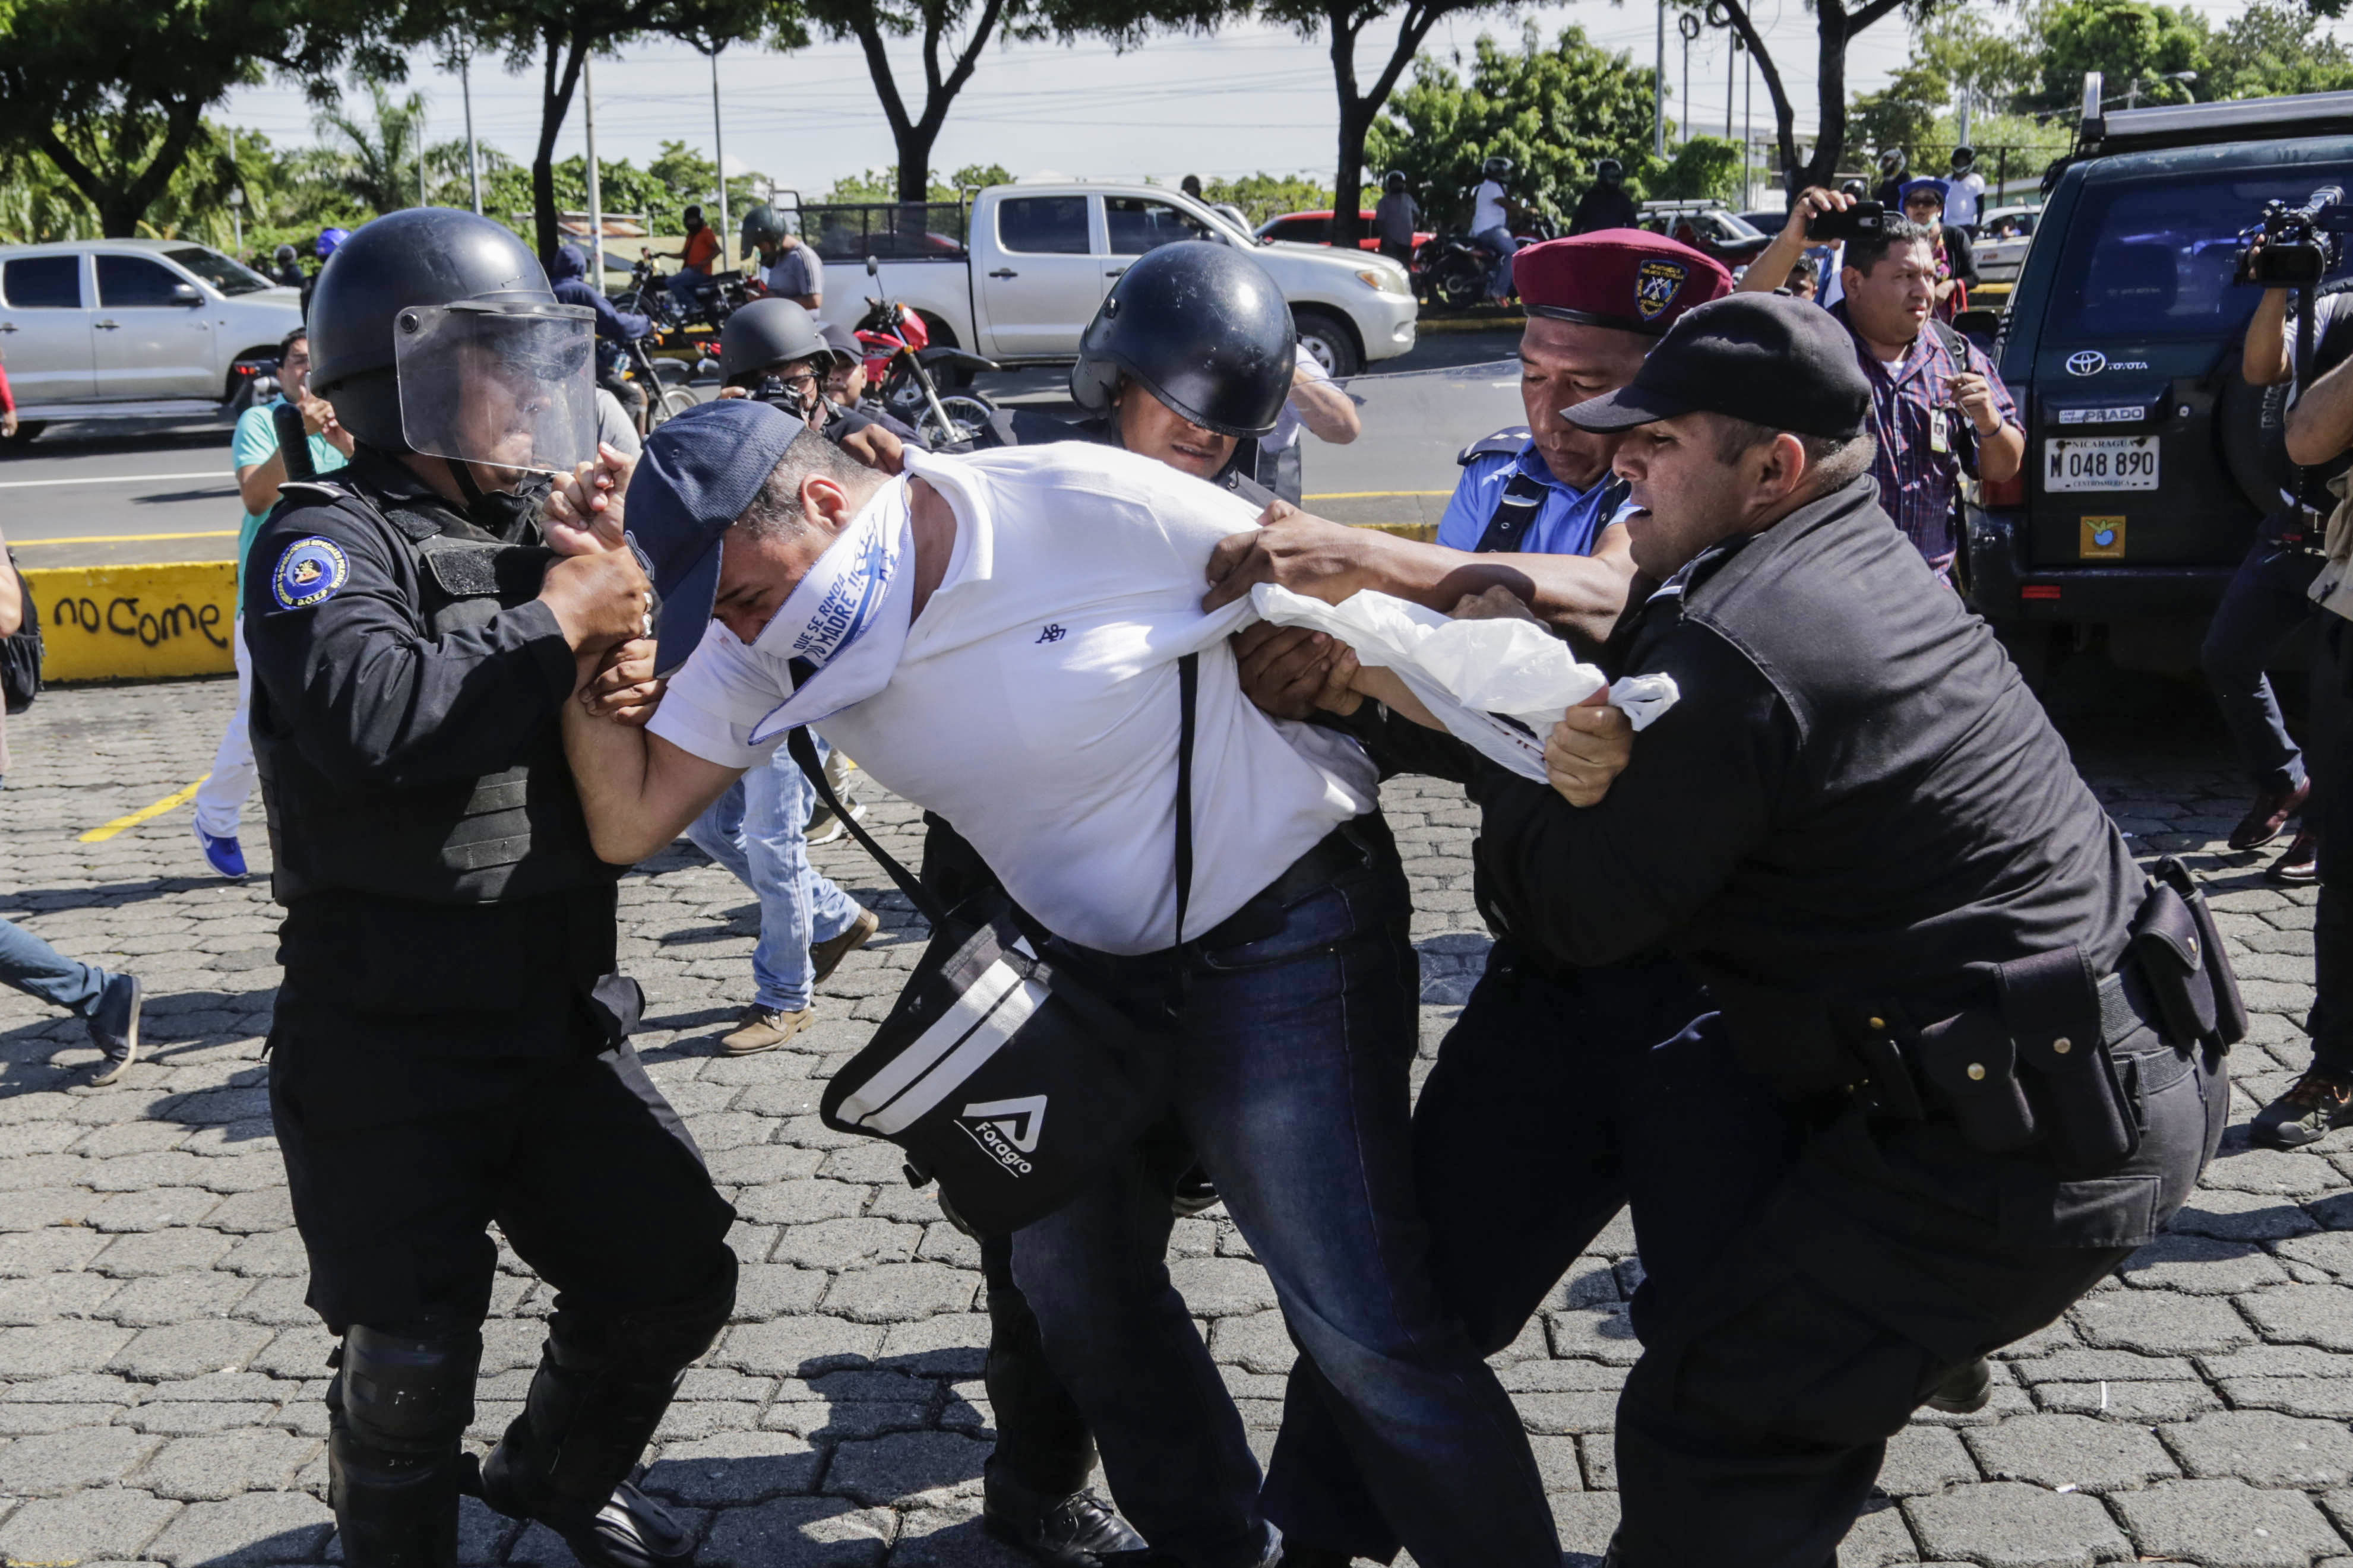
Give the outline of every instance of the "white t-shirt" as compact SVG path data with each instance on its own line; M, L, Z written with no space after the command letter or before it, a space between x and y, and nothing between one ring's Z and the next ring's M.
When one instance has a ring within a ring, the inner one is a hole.
M1261 450L1268 452L1282 452L1297 441L1303 424L1292 398L1287 397L1272 432L1260 439ZM1294 393L1300 384L1328 383L1333 380L1304 345L1295 345Z
M958 530L946 576L913 625L894 676L881 691L822 721L824 736L888 789L946 817L979 852L1016 900L1057 934L1100 951L1131 955L1166 949L1175 940L1174 814L1179 710L1177 658L1200 652L1194 779L1195 876L1186 930L1196 935L1229 917L1332 830L1377 804L1377 773L1356 744L1325 729L1271 719L1243 697L1227 636L1238 615L1200 611L1208 557L1219 539L1254 527L1255 508L1225 491L1117 447L1058 442L950 458L908 453L907 465L951 501ZM787 670L715 624L672 681L649 729L687 751L728 766L752 766L770 752L747 738L792 688Z
M1505 192L1501 184L1491 179L1484 181L1477 187L1474 197L1474 213L1472 227L1472 235L1482 234L1493 228L1507 226L1505 212Z
M1945 223L1966 227L1972 226L1978 222L1982 195L1986 187L1984 176L1974 171L1949 181L1944 214Z

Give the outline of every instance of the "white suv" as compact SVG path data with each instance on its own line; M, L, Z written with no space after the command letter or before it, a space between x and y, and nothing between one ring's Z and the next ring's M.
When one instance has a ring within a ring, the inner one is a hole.
M301 321L298 290L274 284L226 256L193 242L121 239L0 247L0 353L20 415L20 441L49 421L158 416L204 417L227 413L250 385L251 375L236 369L241 362L275 361L278 343Z

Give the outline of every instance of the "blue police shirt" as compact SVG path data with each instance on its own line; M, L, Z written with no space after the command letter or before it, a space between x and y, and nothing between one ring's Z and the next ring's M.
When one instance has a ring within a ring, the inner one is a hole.
M1467 552L1476 552L1507 486L1523 473L1543 486L1546 494L1519 547L1519 552L1590 555L1600 533L1623 508L1610 503L1613 489L1621 500L1624 491L1606 478L1582 491L1556 479L1531 438L1515 452L1482 451L1468 463L1438 527L1438 544Z

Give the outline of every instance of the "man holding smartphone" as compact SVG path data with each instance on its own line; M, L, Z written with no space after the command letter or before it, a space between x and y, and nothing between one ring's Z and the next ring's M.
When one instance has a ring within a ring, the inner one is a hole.
M1948 324L1936 320L1935 237L1929 229L1837 192L1814 187L1802 193L1783 230L1751 266L1738 287L1742 292L1780 289L1810 239L1842 238L1841 298L1830 309L1851 336L1872 394L1872 428L1878 447L1873 468L1884 510L1947 583L1957 549L1956 506L1962 474L1997 484L2017 476L2024 459L2025 439L2012 399L1983 353Z

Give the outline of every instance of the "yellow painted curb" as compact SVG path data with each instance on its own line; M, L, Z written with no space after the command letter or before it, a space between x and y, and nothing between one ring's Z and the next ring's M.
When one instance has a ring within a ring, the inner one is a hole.
M24 574L42 619L44 682L141 679L233 673L232 630L235 612L236 568L232 561L24 569Z
M1355 524L1356 526L1370 529L1427 543L1436 543L1437 525L1432 523L1397 522Z

